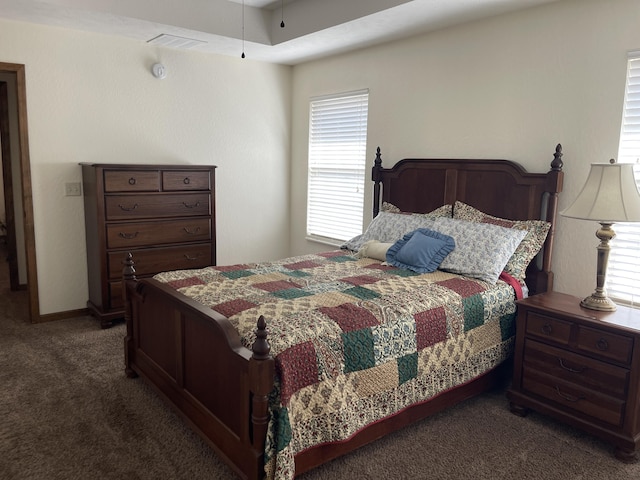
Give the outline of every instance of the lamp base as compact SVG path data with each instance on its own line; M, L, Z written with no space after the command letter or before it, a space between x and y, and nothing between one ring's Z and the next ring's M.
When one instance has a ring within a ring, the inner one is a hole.
M601 296L594 293L591 296L587 297L581 301L580 305L584 308L601 311L615 311L617 308L616 304L612 301L606 296Z

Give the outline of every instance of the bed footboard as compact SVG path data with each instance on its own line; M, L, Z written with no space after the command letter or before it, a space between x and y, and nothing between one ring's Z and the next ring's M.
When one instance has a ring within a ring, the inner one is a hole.
M225 317L183 296L179 293L151 279L136 279L133 260L130 253L125 263L124 276L125 313L127 332L125 339L125 372L130 377L139 376L146 380L210 445L243 478L263 478L264 448L268 419L268 394L273 389L274 375L274 363L267 340L266 323L262 316L258 321L256 335L257 339L251 350L241 345L239 336Z

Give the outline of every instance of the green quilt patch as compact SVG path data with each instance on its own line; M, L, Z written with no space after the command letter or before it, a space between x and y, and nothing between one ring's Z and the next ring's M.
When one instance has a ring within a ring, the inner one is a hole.
M399 385L414 378L417 377L418 365L418 355L417 353L418 352L406 355L397 359L398 369Z
M464 310L464 331L467 332L483 324L484 322L484 301L482 295L476 294L462 299L462 302Z
M370 328L362 329L342 333L343 346L344 350L345 373L353 372L375 367L374 342L373 334Z

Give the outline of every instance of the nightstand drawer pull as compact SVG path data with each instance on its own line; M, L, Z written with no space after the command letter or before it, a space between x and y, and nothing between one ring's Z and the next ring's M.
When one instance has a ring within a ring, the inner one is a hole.
M551 325L548 323L542 326L542 332L548 335L550 335L551 334L553 330Z
M201 228L200 227L196 227L195 229L190 230L189 228L185 227L183 229L186 233L190 235L194 235L198 234L201 230Z
M200 201L198 201L194 204L188 204L185 202L183 202L183 205L187 208L194 208L199 206L200 205Z
M561 367L566 370L572 373L583 373L586 369L586 367L585 367L578 369L574 369L569 367L565 365L562 358L558 357L558 360Z
M191 181L189 177L185 177L183 180L183 183L186 185L190 184L190 180Z
M138 208L138 204L136 203L131 207L127 207L121 204L118 204L118 206L121 210L126 211L132 211Z
M134 177L130 177L128 181L129 185L135 185L136 183L136 179Z
M601 338L597 341L596 346L600 351L607 351L609 348L608 342L603 338Z
M199 260L202 256L203 255L191 256L187 254L184 254L184 257L186 260L193 261Z
M582 396L575 396L567 394L562 393L559 388L560 387L556 386L556 391L559 396L567 401L572 402L577 402L584 399L585 397L581 395Z

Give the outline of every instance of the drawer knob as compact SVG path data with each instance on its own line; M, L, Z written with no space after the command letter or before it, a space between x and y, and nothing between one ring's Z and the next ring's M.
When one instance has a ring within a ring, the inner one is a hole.
M120 232L119 235L122 238L127 239L131 239L136 238L139 232L135 231L137 232L131 233Z
M137 203L132 206L133 207L128 207L121 204L118 205L121 210L126 211L132 211L138 208L138 204Z
M186 227L183 228L183 229L187 234L191 235L195 235L199 233L201 229L201 227L197 227L194 229L190 229Z
M183 180L183 183L186 185L190 184L190 179L189 177L185 177Z
M556 386L556 391L559 396L567 401L572 402L574 403L584 399L585 397L581 395L580 396L576 396L568 394L561 392L558 386Z
M134 177L130 177L132 178L129 178L128 183L131 185L135 185L136 183L136 179Z
M586 366L579 369L576 369L566 366L562 358L558 357L559 363L561 367L562 368L572 373L582 373L586 370Z
M552 333L552 326L548 323L544 325L543 324L542 331L543 333L549 335Z
M609 347L608 343L605 338L600 338L596 343L596 347L601 351L607 351Z
M188 204L185 202L183 202L183 205L187 208L194 208L199 206L200 205L200 201L198 201L194 204Z

